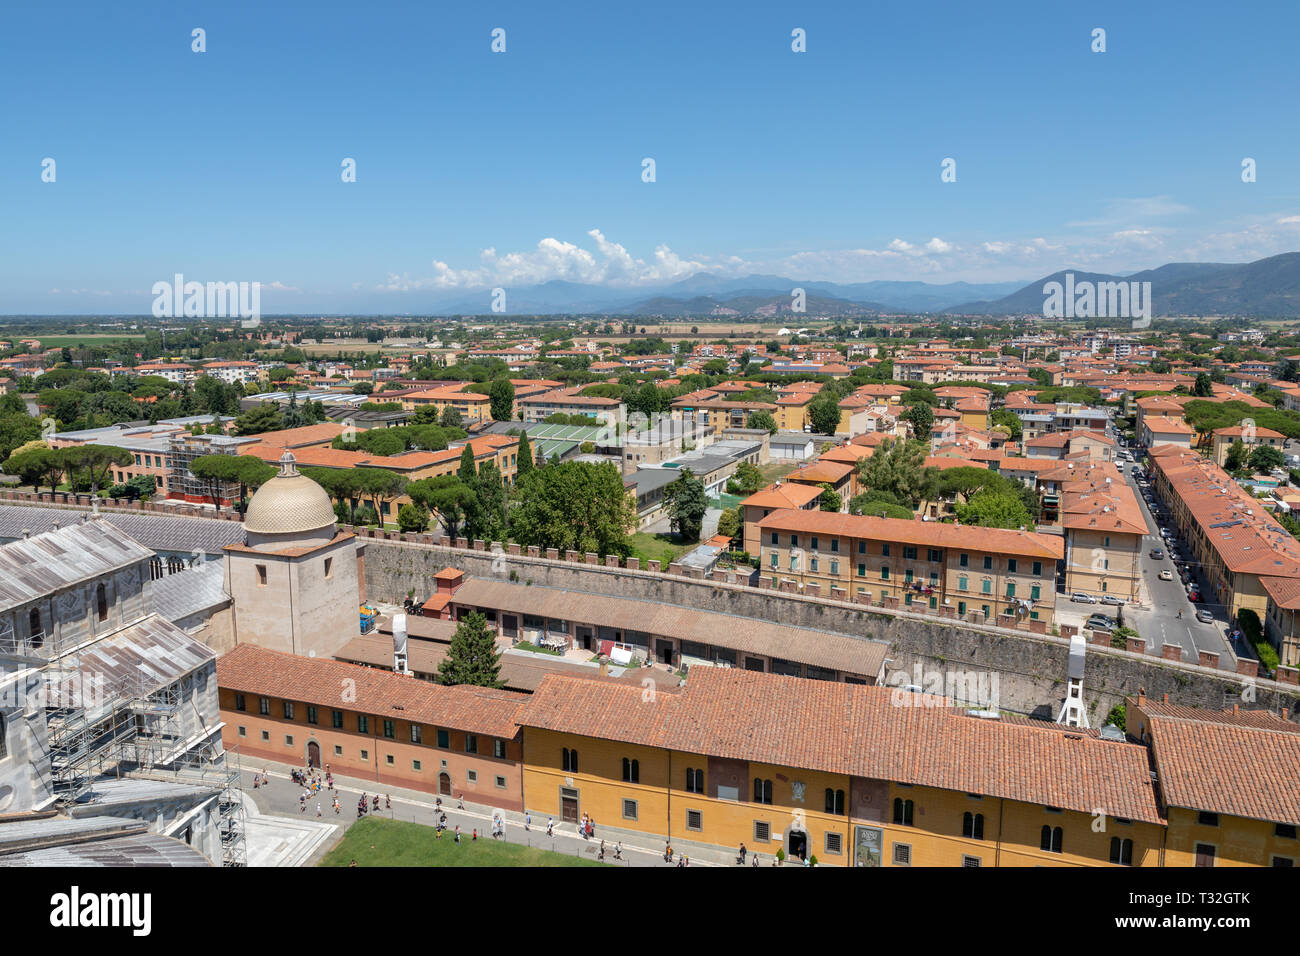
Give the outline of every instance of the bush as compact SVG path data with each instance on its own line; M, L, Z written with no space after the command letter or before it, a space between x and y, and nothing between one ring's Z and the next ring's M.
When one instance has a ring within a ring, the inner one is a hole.
M1114 725L1121 730L1126 730L1126 709L1124 704L1117 704L1112 707L1107 716L1105 723Z

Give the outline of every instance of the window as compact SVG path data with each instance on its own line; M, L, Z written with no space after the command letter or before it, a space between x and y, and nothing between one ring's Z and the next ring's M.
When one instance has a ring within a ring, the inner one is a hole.
M836 790L829 788L825 789L825 812L829 814L844 815L845 794L842 789Z
M568 748L562 748L562 770L567 773L578 773L578 756L576 750L571 750Z
M959 565L962 569L968 567L969 561L969 555L966 553L961 553L959 556Z
M1275 825L1275 835L1283 838L1296 839L1297 833L1296 825L1279 823Z
M420 760L412 760L412 770L418 772L422 770L422 765Z
M774 551L770 553L770 566L773 568L777 568L779 565L779 554Z
M622 761L623 782L639 783L639 761L635 759L630 759L625 757Z
M1275 868L1294 868L1294 861L1290 858L1275 856L1272 859L1272 866Z
M981 593L986 594L992 594L992 582L988 579L984 579L981 583Z
M623 819L634 820L638 820L638 801L630 799L622 799L622 813Z
M29 626L30 642L33 647L38 647L42 646L44 638L39 608L32 608L29 614Z
M314 725L318 723L318 714L317 707L309 704L306 709L307 722Z
M1042 562L1038 561L1032 562L1032 571L1033 575L1037 576L1041 576L1042 572Z
M970 812L963 813L963 836L967 838L982 840L984 837L984 818L983 814L974 814Z
M904 546L903 556L904 560L915 560L917 557L917 548L914 546Z
M283 701L283 712L285 720L290 720L294 719L294 703L290 701Z
M343 729L343 712L339 710L332 710L332 726L336 729Z
M1110 863L1119 865L1132 866L1132 860L1133 840L1126 838L1113 837L1110 842Z
M495 775L495 786L499 789L506 789L507 785L506 777L499 775Z
M818 557L814 555L814 556L810 558L810 572L817 572L818 570L819 562ZM792 568L793 571L793 565Z
M881 580L889 580L890 574L890 570L887 565L881 567Z
M895 843L893 845L893 861L894 865L905 866L910 866L910 845Z
M798 546L798 536L795 534L791 534L790 539L790 547L794 548Z
M437 747L441 749L450 749L450 744L449 731L442 729L438 729L436 738L437 740Z
M968 578L963 575L958 577L958 589L962 591L968 590Z
M292 735L285 735L285 742L286 746L294 746L294 739Z
M422 727L417 724L410 724L410 734L411 742L417 744L422 743Z
M697 810L686 810L686 829L698 831L702 830L702 812Z
M792 572L798 569L798 555L792 553L789 558L789 567Z
M1018 567L1018 563L1017 559L1007 559L1007 573L1017 573Z
M1199 867L1212 868L1214 865L1215 853L1215 846L1208 844L1196 843L1196 859L1195 866Z
M704 773L703 769L691 768L687 768L686 773L686 792L700 794L704 793Z
M1016 585L1012 582L1008 582L1006 590L1006 598L1014 598L1016 591Z
M963 867L979 868L981 865L981 859L973 856L963 855L963 861L962 863Z
M993 557L986 555L983 559L983 570L992 570L993 566Z
M1062 840L1063 832L1061 827L1057 827L1053 828L1048 825L1043 825L1040 836L1040 849L1047 852L1062 853Z
M826 853L838 855L842 853L842 834L835 832L827 832L825 835L825 841L824 845Z
M505 759L507 755L507 746L505 740L498 738L493 741L493 756L498 759Z
M473 770L469 770L467 773L467 782L472 783L477 783L477 771Z
M477 736L472 734L465 734L465 752L471 754L478 754L478 749Z
M815 551L819 549L819 541L818 537L814 536L811 538L810 549Z
M324 558L324 578L329 579L332 575L332 558Z
M771 779L754 778L753 802L768 804L772 804L773 800L773 785Z
M238 726L238 736L243 737L247 737L246 727L242 726ZM4 757L4 751L3 740L0 740L0 758ZM4 719L0 716L0 722Z
M774 531L771 534L771 538L770 543L773 545L779 545L779 537L778 532Z
M839 546L839 538L831 539L831 545L830 549L832 553L838 553L840 549Z
M393 720L385 719L383 721L383 736L388 739L395 739L395 723Z
M108 616L108 609L105 585L101 583L97 585L96 593L97 611L98 621L102 622L107 620Z
M1031 599L1036 600L1040 599L1041 589L1039 585L1032 585L1030 595Z
M261 697L259 700L259 714L269 716L270 711L269 698L265 697Z
M386 763L390 766L394 765L394 756L390 754L386 756Z
M839 563L837 559L832 559L830 562L830 575L839 575Z
M1198 824L1206 826L1213 826L1217 827L1219 822L1218 814L1214 812L1200 811L1198 814Z
M267 569L265 565L258 564L256 567L258 578L258 586L263 587L267 586Z
M857 553L864 555L867 553L866 545L865 541L860 540L858 543Z
M857 577L865 577L866 567L865 563L857 563Z
M337 756L343 756L343 749L341 745L334 745L334 754Z
M364 734L369 732L369 723L367 715L357 715L357 731Z
M262 730L261 733L261 741L269 741L270 738L269 731Z
M895 798L893 804L893 821L895 825L908 826L913 826L914 812L914 802L911 800L904 800L900 798Z
M941 552L936 549L928 549L928 562L937 563L941 561Z
M244 694L235 694L235 709L241 712L246 711L246 700Z

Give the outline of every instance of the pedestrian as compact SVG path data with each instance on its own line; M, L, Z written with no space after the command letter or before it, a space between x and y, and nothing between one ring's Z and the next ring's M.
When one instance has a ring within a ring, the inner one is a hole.
M333 803L334 812L338 815L341 809L340 802L336 796Z
M553 836L553 817L548 817L547 827L546 834L549 838Z
M460 844L461 840L460 828L458 824L455 826L454 837L456 844Z
M465 810L463 798L463 794L458 797L458 810Z
M741 842L739 850L739 861L740 865L744 865L746 861L746 852L747 854L746 846Z
M614 860L621 860L621 841L616 844L614 852Z
M530 832L531 818L530 813L526 812L525 815L525 830Z
M440 796L436 798L435 807L435 811L441 811L442 803Z
M598 855L598 859L603 861L605 854L605 842L602 838L601 842Z
M385 809L391 809L391 800L389 795L385 794Z
M472 842L477 842L477 830L475 827L472 832Z
M757 868L760 864L760 854L756 852L752 856L752 867Z

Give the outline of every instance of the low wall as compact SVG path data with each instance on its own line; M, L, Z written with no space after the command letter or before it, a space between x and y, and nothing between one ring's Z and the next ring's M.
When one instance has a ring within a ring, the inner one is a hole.
M736 584L590 563L580 554L569 560L493 552L482 545L457 548L441 544L417 543L379 533L364 535L366 592L370 599L400 603L411 590L420 599L436 591L433 574L450 565L472 576L510 580L520 584L586 591L620 597L649 600L830 631L889 643L888 672L902 670L911 675L901 683L926 685L926 681L952 672L997 674L999 703L1003 710L1055 718L1064 698L1069 640L1025 631L965 623ZM1160 699L1166 692L1172 702L1216 710L1240 700L1249 683L1231 672L1100 646L1089 646L1084 690L1093 727L1101 725L1110 707L1143 688L1149 698ZM1300 696L1298 688L1260 678L1250 683L1245 706L1295 712Z

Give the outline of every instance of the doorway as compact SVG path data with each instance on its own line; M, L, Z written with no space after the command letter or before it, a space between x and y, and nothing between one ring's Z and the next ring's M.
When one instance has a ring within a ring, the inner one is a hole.
M789 855L792 859L796 857L802 860L806 858L807 852L807 833L803 831L791 831L789 835Z
M561 818L563 822L577 823L579 818L578 790L561 787Z
M442 771L439 775L439 795L448 796L452 795L451 779L448 773Z
M321 756L319 744L315 741L309 741L307 745L307 760L309 768L318 769L321 767Z

